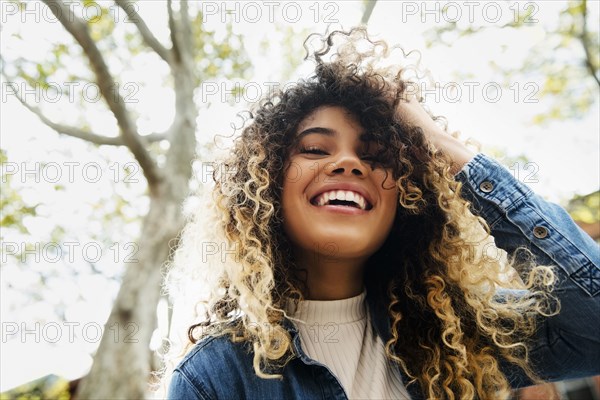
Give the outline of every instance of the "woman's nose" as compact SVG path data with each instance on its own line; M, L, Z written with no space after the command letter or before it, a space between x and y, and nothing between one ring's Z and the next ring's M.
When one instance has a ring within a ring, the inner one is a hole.
M358 155L354 153L341 153L340 154L335 161L333 161L327 165L327 172L331 174L350 174L358 176L364 176L368 173L368 169Z

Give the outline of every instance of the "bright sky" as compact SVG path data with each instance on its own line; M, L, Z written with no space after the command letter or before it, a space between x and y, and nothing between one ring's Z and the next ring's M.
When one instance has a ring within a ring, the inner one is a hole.
M422 50L422 62L440 83L451 82L459 72L475 86L473 101L468 101L468 87L462 85L463 96L456 102L426 97L434 113L448 117L451 129L459 129L464 137L470 136L485 145L495 146L513 156L523 154L538 166L539 183L529 184L536 192L555 202L563 202L573 196L599 190L599 119L598 102L583 120L553 123L543 128L527 124L534 114L548 107L549 102L527 103L513 100L514 92L504 91L498 103L486 102L481 87L494 79L488 62L518 66L529 56L531 47L537 42L547 40L546 27L554 25L563 1L536 1L538 23L520 31L484 34L449 48L440 47L425 51L422 33L436 22L433 14L426 15L423 23L420 13L423 2L379 0L370 21L370 32L405 48ZM66 319L84 324L104 324L118 287L115 282L95 278L75 262L72 267L80 273L76 278L60 275L46 283L45 297L25 307L17 306L30 301L20 293L37 280L36 275L9 263L2 268L1 317L3 325L0 391L50 372L73 378L85 372L91 361L85 353L95 349L93 341L77 340L58 343L34 343L31 335L24 339L21 333L9 337L6 330L23 321L52 321L53 311L49 304L66 304ZM300 33L304 27L323 34L328 21L347 29L361 20L362 1L324 2L279 2L271 8L260 2L247 1L240 3L228 2L230 9L237 7L239 22L234 19L234 30L245 35L244 47L255 65L252 81L265 91L269 82L277 82L286 62L278 43L281 37L269 20L271 15L299 34L294 39L300 44L304 39ZM103 148L100 152L76 139L60 138L20 105L2 85L1 122L2 146L11 161L21 165L44 161L106 164L106 159L121 166L132 159L125 149ZM23 196L28 203L46 202L47 219L26 222L34 238L47 238L52 228L60 222L72 236L100 234L110 229L92 221L110 192L119 188L110 178L114 170L105 170L98 183L81 180L82 169L76 167L74 183L63 182L69 189L60 193L46 182L23 184ZM24 21L2 2L2 54L9 59L20 56L35 60L44 59L54 41L67 41L68 37L38 1ZM136 97L139 102L134 106L146 116L138 122L141 133L166 130L173 116L173 94L158 77L166 73L166 66L151 57L138 57L131 60L134 71L120 77L120 82L145 82ZM207 86L196 94L200 112L198 127L200 140L210 142L214 133L229 134L237 112L248 108L243 102L231 105L220 101L220 93L209 95ZM160 41L167 44L168 34L164 20L164 1L140 1L139 11ZM87 112L84 118L96 132L112 136L117 134L112 117L103 110L100 101L93 112ZM79 110L62 101L44 108L54 121L77 124ZM219 13L219 2L204 2L207 27L222 32L222 18L236 18ZM144 213L148 203L137 194L127 212L133 216ZM120 230L116 228L110 233L116 242L138 234L135 225ZM502 19L510 18L520 5L510 1L498 3ZM118 276L121 269L107 258L97 264L109 275ZM69 73L84 74L87 67L79 59L69 61ZM462 25L469 21L466 2L453 2L462 15L457 24ZM590 2L590 21L598 21L598 2ZM26 46L16 45L9 35L19 31ZM515 82L522 97L529 93L525 84L542 82ZM259 45L268 33L273 46L266 52ZM485 1L472 10L474 17L481 19ZM2 239L15 242L25 239L12 234ZM29 362L35 355L40 362L36 371ZM487 7L485 16L494 17L494 8ZM134 193L142 193L144 187L133 184ZM297 76L307 76L306 66L297 72ZM69 293L85 293L83 297L69 297ZM297 57L304 57L304 52L299 44ZM110 59L111 68L119 68L114 59ZM33 268L50 268L42 262ZM71 80L67 75L61 75L63 82ZM212 100L209 109L202 100ZM105 210L116 205L103 204ZM61 325L64 336L69 329ZM431 10L437 2L428 2Z

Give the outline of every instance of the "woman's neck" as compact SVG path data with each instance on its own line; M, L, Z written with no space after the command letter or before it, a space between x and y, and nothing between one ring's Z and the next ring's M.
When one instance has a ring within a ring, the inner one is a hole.
M327 258L317 255L311 259L298 260L297 264L300 268L307 269L306 281L308 289L307 300L337 300L349 298L359 295L364 289L364 277L363 273L366 260L358 259L341 259Z

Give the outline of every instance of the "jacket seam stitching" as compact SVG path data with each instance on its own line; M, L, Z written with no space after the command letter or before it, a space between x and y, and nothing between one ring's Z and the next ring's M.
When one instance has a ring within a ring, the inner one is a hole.
M200 399L205 400L211 400L212 398L203 388L198 386L191 381L185 373L185 372L179 369L174 370L178 372L179 372L182 378L183 379L189 384Z

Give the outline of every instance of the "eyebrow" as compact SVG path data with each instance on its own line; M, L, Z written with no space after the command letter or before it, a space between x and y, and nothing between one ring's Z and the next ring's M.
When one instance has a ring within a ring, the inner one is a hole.
M312 127L307 129L306 129L301 132L297 135L296 140L300 140L305 136L309 134L315 134L313 133L329 136L334 136L337 132L333 129L322 127Z
M311 134L319 134L331 137L336 135L337 131L333 129L324 127L313 127L306 129L301 132L296 136L295 141L299 141L305 136ZM371 140L371 135L365 132L359 134L359 141L367 142Z

